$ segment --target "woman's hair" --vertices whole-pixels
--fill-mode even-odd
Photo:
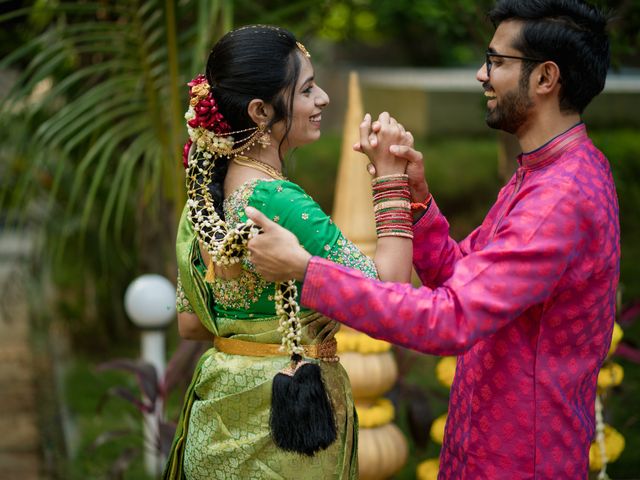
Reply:
[[[490,19],[496,27],[505,20],[518,20],[524,22],[520,38],[516,39],[513,47],[520,51],[524,56],[554,61],[560,68],[561,79],[560,110],[582,113],[590,102],[604,87],[610,60],[609,38],[607,32],[607,17],[596,8],[581,0],[499,0],[489,14]],[[524,62],[523,67],[523,74],[528,76],[536,64]]]
[[[234,131],[257,127],[248,114],[248,106],[251,100],[258,98],[271,105],[275,111],[269,127],[283,119],[286,123],[285,133],[279,145],[279,153],[282,158],[280,149],[291,128],[294,91],[300,72],[300,57],[294,53],[298,50],[295,37],[288,31],[277,27],[264,25],[255,25],[238,28],[224,35],[215,45],[210,53],[206,68],[206,77],[220,112]],[[217,213],[224,219],[222,207],[223,197],[223,185],[230,159],[224,157],[218,159],[212,173],[211,191]]]

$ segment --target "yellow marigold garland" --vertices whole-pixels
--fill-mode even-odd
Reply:
[[[337,343],[337,353],[354,352],[365,354],[373,354],[388,352],[392,346],[390,343],[372,338],[364,334],[357,334],[342,332],[338,332],[335,336]]]
[[[395,414],[395,410],[392,402],[385,398],[379,398],[372,406],[367,407],[356,405],[359,427],[362,428],[373,428],[385,425],[389,423],[393,420]]]
[[[605,424],[604,427],[604,449],[608,464],[617,460],[625,447],[625,439],[618,431],[609,425]],[[600,470],[603,466],[602,457],[602,453],[597,441],[593,441],[589,451],[589,465],[591,470],[594,471]]]
[[[442,444],[444,436],[446,422],[448,414],[445,413],[435,419],[431,426],[430,435],[433,441],[438,444]]]
[[[614,322],[614,326],[613,330],[611,343],[609,351],[607,356],[611,356],[616,350],[619,343],[623,337],[623,330],[617,322]]]
[[[439,459],[435,458],[433,459],[429,459],[420,463],[417,468],[416,474],[417,480],[437,480],[439,469]]]
[[[436,377],[441,384],[446,387],[451,388],[455,374],[456,369],[457,357],[444,357],[440,359],[435,368]]]
[[[597,385],[600,392],[610,388],[620,385],[624,377],[624,370],[622,366],[609,360],[601,369],[598,376]]]

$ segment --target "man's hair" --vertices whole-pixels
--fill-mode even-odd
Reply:
[[[524,22],[520,37],[514,41],[513,47],[526,56],[555,62],[560,67],[561,83],[559,101],[561,110],[582,113],[590,102],[604,87],[610,60],[610,50],[606,16],[596,8],[580,0],[498,0],[495,6],[488,14],[495,27],[507,20],[516,20]],[[536,65],[525,62],[522,67],[530,73]]]

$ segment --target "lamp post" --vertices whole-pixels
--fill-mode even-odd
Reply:
[[[175,297],[176,291],[174,285],[163,276],[155,274],[145,274],[135,279],[128,287],[125,293],[124,302],[125,311],[134,324],[141,329],[141,358],[155,367],[158,379],[163,378],[165,370],[165,329],[175,317],[176,313],[175,304]],[[148,474],[156,476],[160,473],[162,462],[156,444],[159,433],[159,423],[163,410],[162,400],[155,403],[155,412],[145,413],[143,428],[144,438],[144,456],[145,468]]]

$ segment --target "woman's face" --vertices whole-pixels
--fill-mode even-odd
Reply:
[[[313,66],[308,58],[297,51],[300,61],[300,73],[293,92],[293,105],[291,123],[291,128],[283,145],[283,149],[286,150],[310,143],[319,139],[321,134],[321,112],[329,103],[329,96],[315,83]],[[279,143],[286,129],[286,121],[283,120],[272,126],[272,134]]]

